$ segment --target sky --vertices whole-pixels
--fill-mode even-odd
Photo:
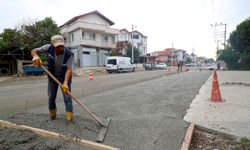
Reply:
[[[223,48],[222,44],[224,41],[222,37],[220,38],[214,33],[224,33],[225,26],[217,26],[216,28],[210,25],[221,24],[219,23],[226,24],[226,37],[228,40],[229,34],[237,28],[235,27],[250,16],[250,0],[0,0],[0,33],[6,28],[13,28],[25,21],[30,20],[41,20],[47,17],[51,17],[60,26],[75,16],[87,13],[92,11],[97,10],[115,23],[111,28],[120,29],[126,28],[130,32],[132,29],[132,25],[137,27],[133,30],[137,30],[148,37],[147,39],[148,53],[155,51],[158,51],[173,47],[177,49],[181,49],[186,50],[189,54],[193,52],[198,56],[204,56],[208,58],[216,58],[216,39],[220,40],[219,48]]]

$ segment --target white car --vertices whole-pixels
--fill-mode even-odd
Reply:
[[[156,65],[156,68],[159,69],[166,69],[167,67],[168,66],[164,63],[160,63]]]
[[[207,64],[203,66],[199,69],[202,70],[212,70],[217,69],[217,68],[216,64]]]

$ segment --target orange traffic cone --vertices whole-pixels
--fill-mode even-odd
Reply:
[[[92,70],[90,70],[89,79],[89,80],[93,80],[93,77]]]
[[[210,100],[213,102],[221,102],[226,101],[222,99],[221,96],[219,85],[218,80],[217,73],[215,69],[214,72],[212,87],[211,98]]]

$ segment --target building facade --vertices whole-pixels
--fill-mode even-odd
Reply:
[[[147,52],[147,36],[144,35],[138,31],[129,32],[129,31],[125,29],[121,29],[118,38],[119,43],[120,42],[126,42],[132,44],[133,44],[133,46],[139,49],[140,56],[146,56]],[[125,48],[122,50],[122,54],[126,54],[126,50]],[[133,33],[133,37],[132,35]]]
[[[181,49],[169,48],[167,48],[161,51],[157,51],[153,52],[149,55],[157,57],[156,58],[156,62],[159,63],[166,63],[168,65],[172,65],[170,64],[177,65],[177,62],[180,61],[186,62],[187,56],[186,51]]]
[[[116,42],[119,34],[119,30],[110,27],[115,24],[113,22],[96,10],[91,12],[74,17],[64,24],[60,26],[62,35],[65,39],[65,46],[70,48],[74,54],[75,62],[76,66],[80,67],[97,66],[105,66],[106,57],[110,55],[112,49],[116,49]]]

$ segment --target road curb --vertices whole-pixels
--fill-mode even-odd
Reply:
[[[193,134],[194,128],[195,128],[195,124],[191,123],[188,128],[186,132],[186,134],[182,145],[181,150],[189,150],[189,149],[191,142]]]

